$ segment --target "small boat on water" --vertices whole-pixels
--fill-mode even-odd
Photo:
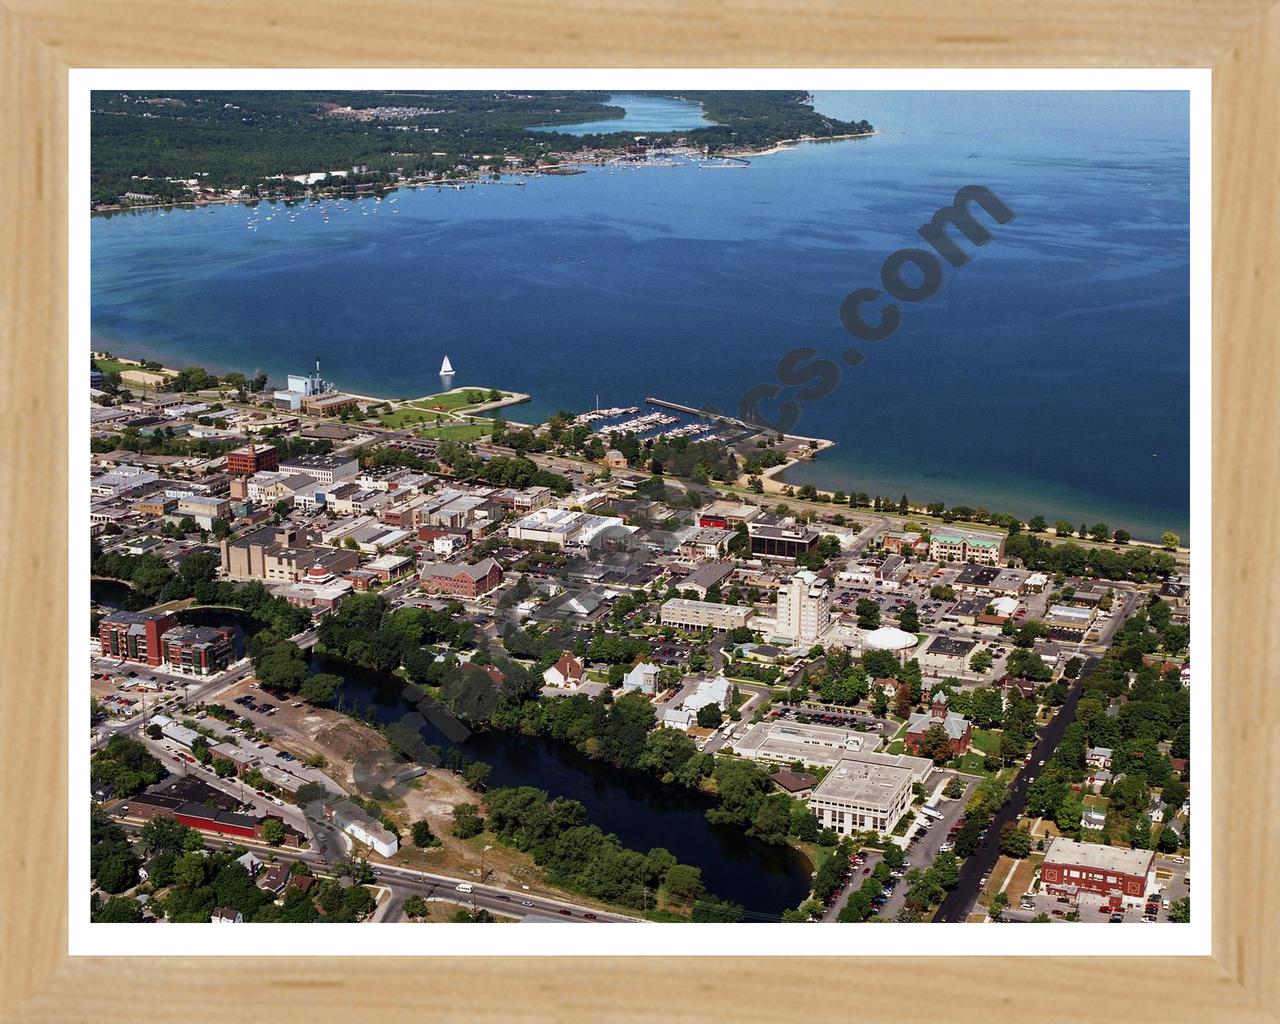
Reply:
[[[450,375],[455,372],[447,355],[446,355],[443,360],[439,375]]]

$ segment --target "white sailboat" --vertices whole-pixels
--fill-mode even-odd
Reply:
[[[447,355],[446,355],[443,360],[439,375],[451,375],[455,372]]]

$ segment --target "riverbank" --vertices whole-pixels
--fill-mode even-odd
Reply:
[[[401,845],[395,856],[387,859],[360,847],[359,853],[375,863],[384,863],[459,876],[473,875],[489,884],[561,899],[607,911],[631,914],[633,909],[610,905],[552,885],[528,854],[495,841],[488,833],[465,840],[453,835],[453,808],[465,802],[484,808],[484,793],[468,786],[459,774],[444,768],[431,768],[401,788],[395,797],[379,801],[380,805],[401,832]],[[299,709],[282,699],[275,714],[264,725],[282,746],[299,756],[323,756],[328,774],[347,792],[364,796],[355,777],[356,765],[393,750],[382,732],[348,713],[303,702]],[[262,694],[248,679],[225,692],[217,703],[236,711],[235,698],[245,693],[258,698]],[[439,845],[419,849],[410,836],[413,822],[426,820]]]

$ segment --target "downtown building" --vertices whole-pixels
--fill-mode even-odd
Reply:
[[[815,549],[819,543],[820,535],[817,531],[806,526],[782,524],[778,525],[752,522],[748,526],[751,554],[765,559],[794,560]]]
[[[234,657],[235,631],[229,628],[191,625],[180,625],[166,631],[161,638],[165,662],[174,668],[190,674],[206,675],[218,672],[230,664]]]
[[[937,562],[970,562],[993,566],[1003,564],[1005,535],[945,527],[933,531],[929,544],[929,560]]]
[[[276,447],[250,445],[228,452],[226,458],[226,471],[233,476],[252,476],[257,473],[276,470],[280,464]]]
[[[695,630],[710,628],[716,631],[727,631],[745,626],[753,613],[750,605],[733,605],[680,598],[672,598],[662,604],[660,616],[662,625]]]
[[[898,822],[911,806],[917,774],[911,767],[899,766],[890,755],[871,759],[874,755],[859,757],[855,755],[839,759],[835,766],[813,791],[806,806],[816,814],[819,829],[830,828],[840,835],[871,831],[884,835],[892,832]]]
[[[486,558],[473,565],[462,563],[448,563],[427,565],[423,568],[420,578],[420,588],[430,593],[437,593],[474,599],[496,588],[502,582],[503,572],[501,565],[493,558]]]
[[[1139,849],[1122,849],[1100,844],[1082,843],[1058,836],[1050,843],[1041,868],[1041,882],[1050,894],[1068,899],[1073,904],[1117,910],[1127,907],[1141,907],[1155,886],[1154,851]]]
[[[826,632],[830,624],[830,611],[831,595],[828,581],[809,571],[803,571],[796,574],[777,590],[776,623],[775,630],[778,636],[797,643],[814,641]]]
[[[215,673],[226,667],[234,658],[235,633],[232,629],[179,624],[175,613],[115,611],[103,617],[99,623],[100,656],[156,667],[166,665],[177,671],[200,675]]]
[[[177,626],[177,618],[173,613],[134,612],[120,610],[105,616],[99,621],[100,655],[157,667],[164,662],[163,635]]]

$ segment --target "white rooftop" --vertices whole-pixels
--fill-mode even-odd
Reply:
[[[893,651],[907,649],[914,646],[918,641],[916,635],[894,627],[884,626],[864,635],[862,641],[864,648]]]

